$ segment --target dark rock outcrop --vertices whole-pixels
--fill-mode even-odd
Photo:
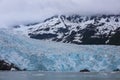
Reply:
[[[15,66],[14,64],[5,62],[4,60],[0,60],[0,70],[5,70],[9,71],[13,69],[16,70],[20,71],[21,69]]]
[[[112,70],[115,72],[120,72],[120,69],[114,69],[116,70]]]
[[[120,26],[116,31],[116,32],[110,39],[109,44],[114,45],[120,45]]]
[[[82,69],[84,70],[80,70],[80,72],[91,72],[87,69]]]

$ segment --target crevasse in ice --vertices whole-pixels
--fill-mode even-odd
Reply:
[[[17,34],[13,34],[8,30],[0,30],[0,59],[3,59],[11,63],[15,63],[14,64],[22,69],[32,70],[49,71],[73,71],[77,72],[80,70],[84,69],[88,69],[91,71],[112,71],[112,70],[120,68],[120,47],[118,46],[100,45],[79,45],[69,44],[59,43],[47,41],[36,40],[28,38],[25,37]]]

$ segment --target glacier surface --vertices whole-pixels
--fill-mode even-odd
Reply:
[[[91,71],[111,71],[115,69],[120,69],[120,46],[101,45],[79,45],[60,43],[52,42],[48,41],[36,40],[25,37],[21,35],[15,34],[11,34],[13,33],[8,30],[0,30],[0,59],[2,59],[14,64],[22,69],[31,70],[50,71],[63,71],[61,72],[68,71],[72,71],[77,72],[83,69],[87,69]]]

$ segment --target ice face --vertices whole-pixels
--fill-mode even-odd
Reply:
[[[17,34],[13,34],[8,30],[0,30],[0,59],[3,59],[11,63],[15,63],[14,64],[22,69],[32,70],[49,71],[73,71],[77,72],[83,69],[87,69],[91,71],[112,71],[112,70],[120,68],[120,47],[118,46],[100,45],[79,45],[69,44],[59,43],[47,41],[36,40],[28,38],[25,37]]]

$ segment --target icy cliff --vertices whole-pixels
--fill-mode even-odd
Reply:
[[[14,64],[21,69],[31,70],[50,71],[73,71],[77,72],[83,69],[88,69],[91,71],[111,71],[115,69],[120,69],[120,46],[116,46],[102,45],[98,46],[94,45],[78,45],[70,44],[60,43],[45,41],[31,39],[17,34],[10,34],[12,33],[8,30],[0,30],[0,59],[1,59]]]

